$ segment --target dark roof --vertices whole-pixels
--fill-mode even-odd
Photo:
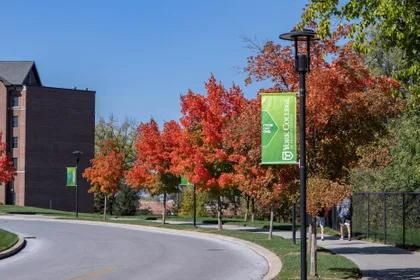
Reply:
[[[34,61],[0,61],[0,77],[5,80],[10,84],[15,85],[23,85],[27,77],[32,70],[37,79],[41,84],[39,77]]]
[[[10,85],[8,81],[2,77],[0,75],[0,82],[1,82],[7,86],[9,86]]]

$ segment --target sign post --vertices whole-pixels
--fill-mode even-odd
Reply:
[[[193,226],[196,227],[196,188],[194,184],[191,184],[185,176],[181,176],[181,183],[180,185],[188,186],[192,186],[193,194]]]
[[[67,172],[67,176],[66,177],[67,181],[66,186],[69,187],[75,187],[76,196],[75,201],[75,209],[76,217],[78,217],[78,186],[77,177],[78,161],[76,164],[76,167],[68,167],[66,168]]]

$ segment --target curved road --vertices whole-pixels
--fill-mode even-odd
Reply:
[[[6,280],[62,280],[91,280],[95,279],[138,280],[156,280],[160,279],[169,280],[197,280],[216,279],[231,280],[262,279],[268,268],[266,260],[249,248],[229,242],[210,238],[189,236],[145,230],[127,229],[103,225],[92,225],[63,222],[55,220],[45,221],[15,219],[8,217],[0,218],[0,228],[19,233],[28,238],[26,247],[18,254],[9,258],[0,260],[0,278]]]

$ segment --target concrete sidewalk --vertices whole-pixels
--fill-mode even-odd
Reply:
[[[360,268],[362,275],[362,279],[410,280],[415,279],[420,279],[420,253],[406,250],[383,244],[375,243],[359,240],[354,240],[350,241],[344,240],[340,240],[336,237],[326,235],[324,241],[318,240],[317,244],[318,246],[329,250],[336,254],[343,256],[351,260]],[[273,234],[288,239],[292,239],[292,231],[274,231]],[[296,237],[299,238],[301,232],[297,231]],[[266,234],[268,232],[260,232]]]
[[[420,253],[416,252],[412,252],[387,245],[357,240],[348,241],[346,240],[339,240],[335,237],[328,236],[324,241],[317,240],[318,246],[325,248],[335,253],[343,256],[353,261],[360,269],[363,277],[362,279],[399,279],[403,280],[416,279],[420,279]]]

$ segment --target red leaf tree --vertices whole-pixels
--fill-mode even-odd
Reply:
[[[239,114],[244,104],[245,100],[241,91],[238,87],[234,85],[229,89],[225,89],[223,85],[217,82],[214,76],[211,76],[205,84],[206,94],[202,95],[190,91],[185,95],[181,97],[181,106],[182,116],[180,122],[182,126],[182,134],[179,142],[178,147],[174,153],[173,161],[175,164],[175,171],[179,174],[185,175],[191,183],[195,184],[199,191],[209,190],[212,195],[217,196],[218,214],[218,229],[222,230],[222,193],[234,187],[233,176],[233,163],[229,158],[230,151],[223,146],[223,142],[228,124],[233,120],[234,116]]]
[[[127,182],[131,187],[138,189],[144,188],[154,195],[163,194],[163,203],[162,222],[165,223],[167,210],[166,205],[167,194],[172,193],[177,191],[177,187],[179,183],[179,177],[173,171],[172,156],[173,152],[178,146],[178,138],[181,133],[179,125],[175,121],[165,122],[163,132],[160,131],[157,123],[153,119],[149,122],[140,124],[138,130],[138,134],[135,147],[137,155],[136,161],[125,177]]]
[[[6,145],[4,142],[0,142],[0,183],[7,183],[13,180],[13,179],[16,174],[16,170],[11,159],[7,153]],[[0,140],[2,139],[2,135],[0,132]]]

